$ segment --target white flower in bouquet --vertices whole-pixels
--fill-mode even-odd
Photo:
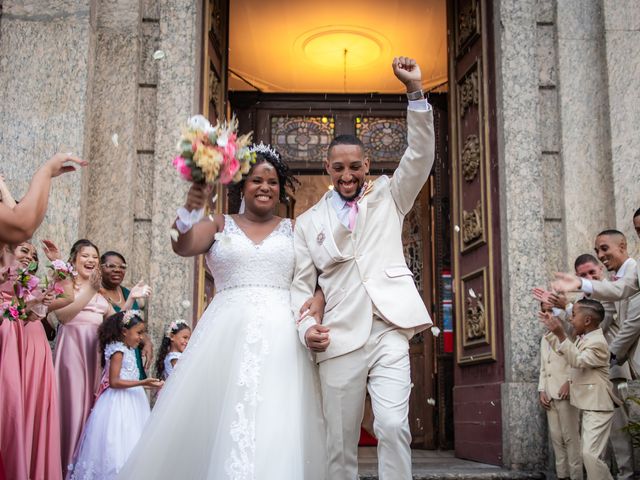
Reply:
[[[210,122],[202,115],[195,115],[188,120],[188,127],[192,130],[200,130],[204,131],[208,129],[212,128]]]

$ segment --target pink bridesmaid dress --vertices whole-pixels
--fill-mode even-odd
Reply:
[[[95,402],[95,395],[101,379],[100,350],[98,336],[98,330],[109,307],[107,300],[97,293],[78,315],[59,328],[54,355],[54,366],[57,383],[60,418],[61,448],[62,467],[65,475],[68,467],[72,462],[75,449],[80,439],[84,425]]]
[[[60,443],[60,420],[58,408],[56,383],[51,351],[42,322],[35,321],[26,323],[23,330],[23,371],[22,375],[25,421],[26,450],[31,480],[62,480]]]
[[[19,480],[28,478],[27,457],[25,447],[24,414],[21,375],[21,354],[23,322],[4,319],[0,325],[0,447],[6,478]]]

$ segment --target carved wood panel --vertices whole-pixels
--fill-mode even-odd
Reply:
[[[448,0],[449,30],[449,66],[452,179],[452,213],[453,275],[456,343],[455,348],[454,426],[456,454],[465,458],[497,464],[502,460],[501,408],[500,391],[504,378],[504,368],[501,309],[501,278],[498,199],[498,168],[494,69],[492,3],[485,0]]]

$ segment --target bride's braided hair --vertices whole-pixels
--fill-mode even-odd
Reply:
[[[287,164],[276,150],[271,147],[261,144],[257,147],[255,144],[253,148],[256,154],[256,161],[251,167],[248,173],[242,177],[241,181],[236,184],[230,185],[229,189],[239,194],[243,191],[246,179],[253,171],[256,166],[262,163],[267,162],[275,168],[278,177],[279,185],[279,200],[285,204],[289,203],[288,191],[294,194],[296,187],[300,183],[295,177]]]

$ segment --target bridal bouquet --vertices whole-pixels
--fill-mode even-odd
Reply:
[[[251,133],[240,136],[237,135],[238,123],[235,117],[229,122],[217,122],[214,127],[203,115],[196,115],[188,120],[187,126],[183,131],[177,147],[180,154],[172,160],[173,165],[183,179],[196,183],[214,184],[216,182],[227,184],[240,181],[243,174],[248,173],[251,163],[255,161],[255,153],[248,151],[251,143]]]

